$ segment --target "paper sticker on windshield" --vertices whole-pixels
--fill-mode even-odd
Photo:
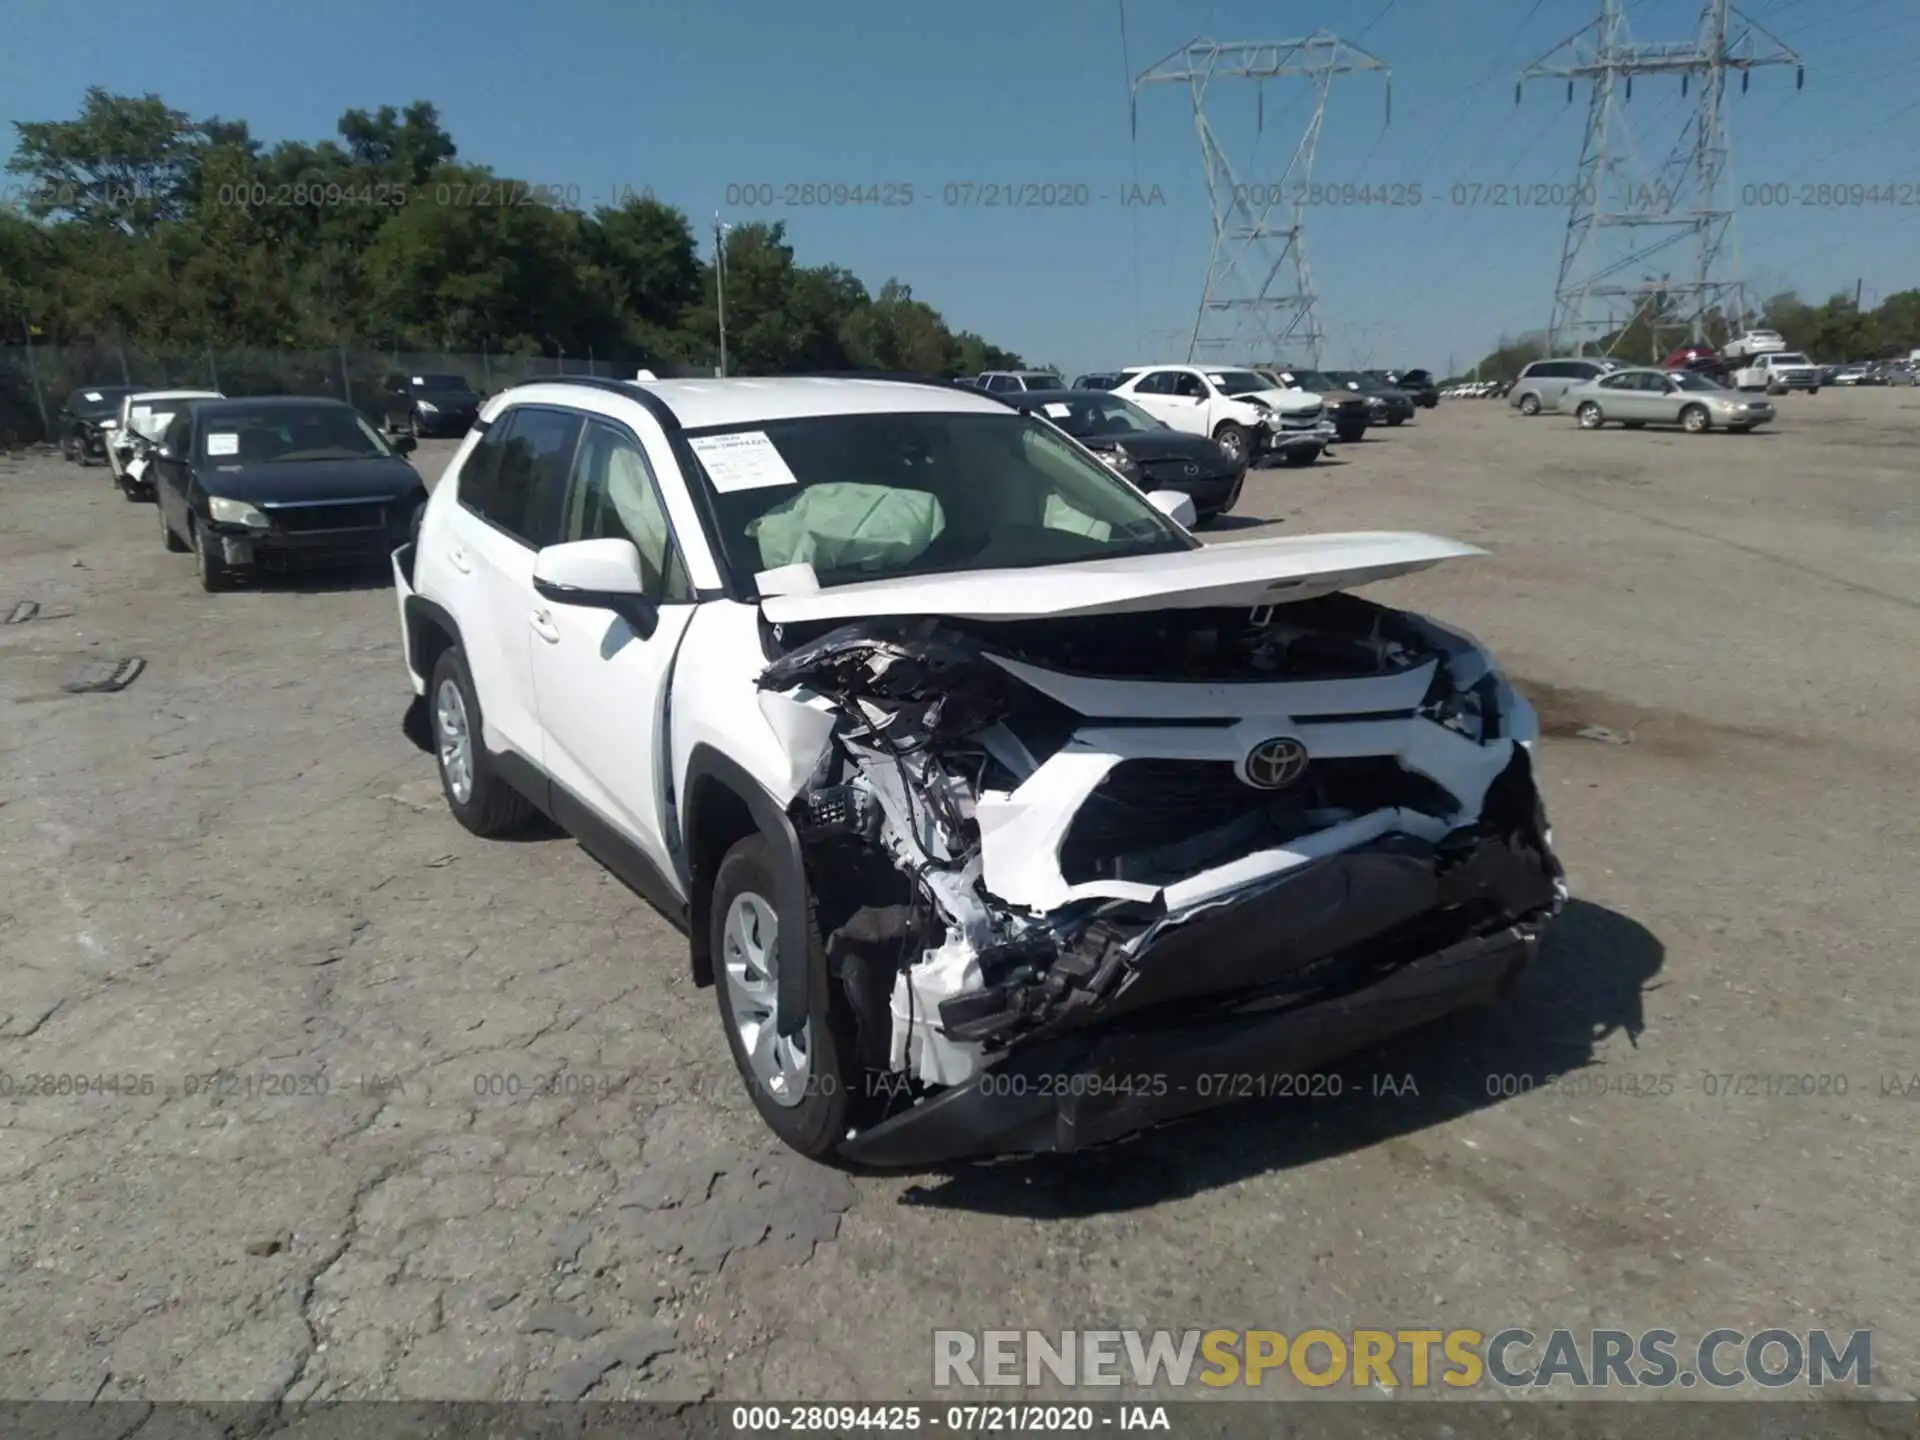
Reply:
[[[96,391],[84,392],[84,399],[91,402],[99,402],[103,400],[103,393]]]
[[[1059,402],[1053,402],[1043,405],[1043,411],[1048,417],[1057,419],[1066,418],[1071,414],[1071,408],[1068,404]]]
[[[796,486],[800,483],[765,432],[746,432],[735,434],[694,438],[688,443],[703,464],[717,492],[728,493],[753,489]]]
[[[420,386],[426,384],[423,376],[412,376],[411,381],[412,385]]]
[[[239,435],[235,433],[210,433],[206,439],[206,452],[209,457],[234,456],[239,453]]]

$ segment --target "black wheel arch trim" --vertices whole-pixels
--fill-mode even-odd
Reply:
[[[682,854],[688,857],[689,926],[695,983],[703,985],[717,982],[710,940],[713,875],[700,873],[697,861],[703,853],[701,826],[710,809],[702,804],[702,791],[708,783],[719,783],[743,801],[756,827],[772,846],[777,890],[774,900],[778,924],[778,1033],[786,1037],[799,1033],[807,1020],[811,909],[804,862],[797,833],[781,805],[736,761],[709,744],[696,744],[686,767]]]

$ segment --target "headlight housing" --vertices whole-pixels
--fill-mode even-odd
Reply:
[[[1142,477],[1142,472],[1136,460],[1120,445],[1115,445],[1111,450],[1096,452],[1102,462],[1129,480],[1137,481]]]
[[[209,515],[216,522],[262,529],[270,528],[268,519],[260,510],[245,502],[222,497],[209,497]]]
[[[438,407],[431,401],[425,399],[421,399],[416,402],[418,408],[422,413],[429,414],[433,414],[438,413]]]

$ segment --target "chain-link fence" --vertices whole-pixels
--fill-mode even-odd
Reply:
[[[140,385],[158,389],[212,389],[228,395],[299,394],[340,398],[373,416],[386,379],[393,374],[460,374],[484,397],[529,380],[561,375],[631,378],[642,367],[665,379],[710,376],[713,371],[643,359],[488,352],[468,353],[380,351],[344,345],[328,350],[304,350],[153,347],[131,344],[0,346],[0,448],[53,439],[66,400],[75,392],[96,386]]]

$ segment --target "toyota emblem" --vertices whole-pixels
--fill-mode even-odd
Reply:
[[[1275,737],[1261,742],[1249,751],[1244,762],[1242,779],[1253,788],[1272,790],[1284,788],[1298,780],[1305,771],[1309,762],[1308,752],[1301,742],[1290,737]]]
[[[1199,468],[1196,464],[1188,463],[1183,466],[1183,474],[1188,477],[1197,476],[1199,473]]]

